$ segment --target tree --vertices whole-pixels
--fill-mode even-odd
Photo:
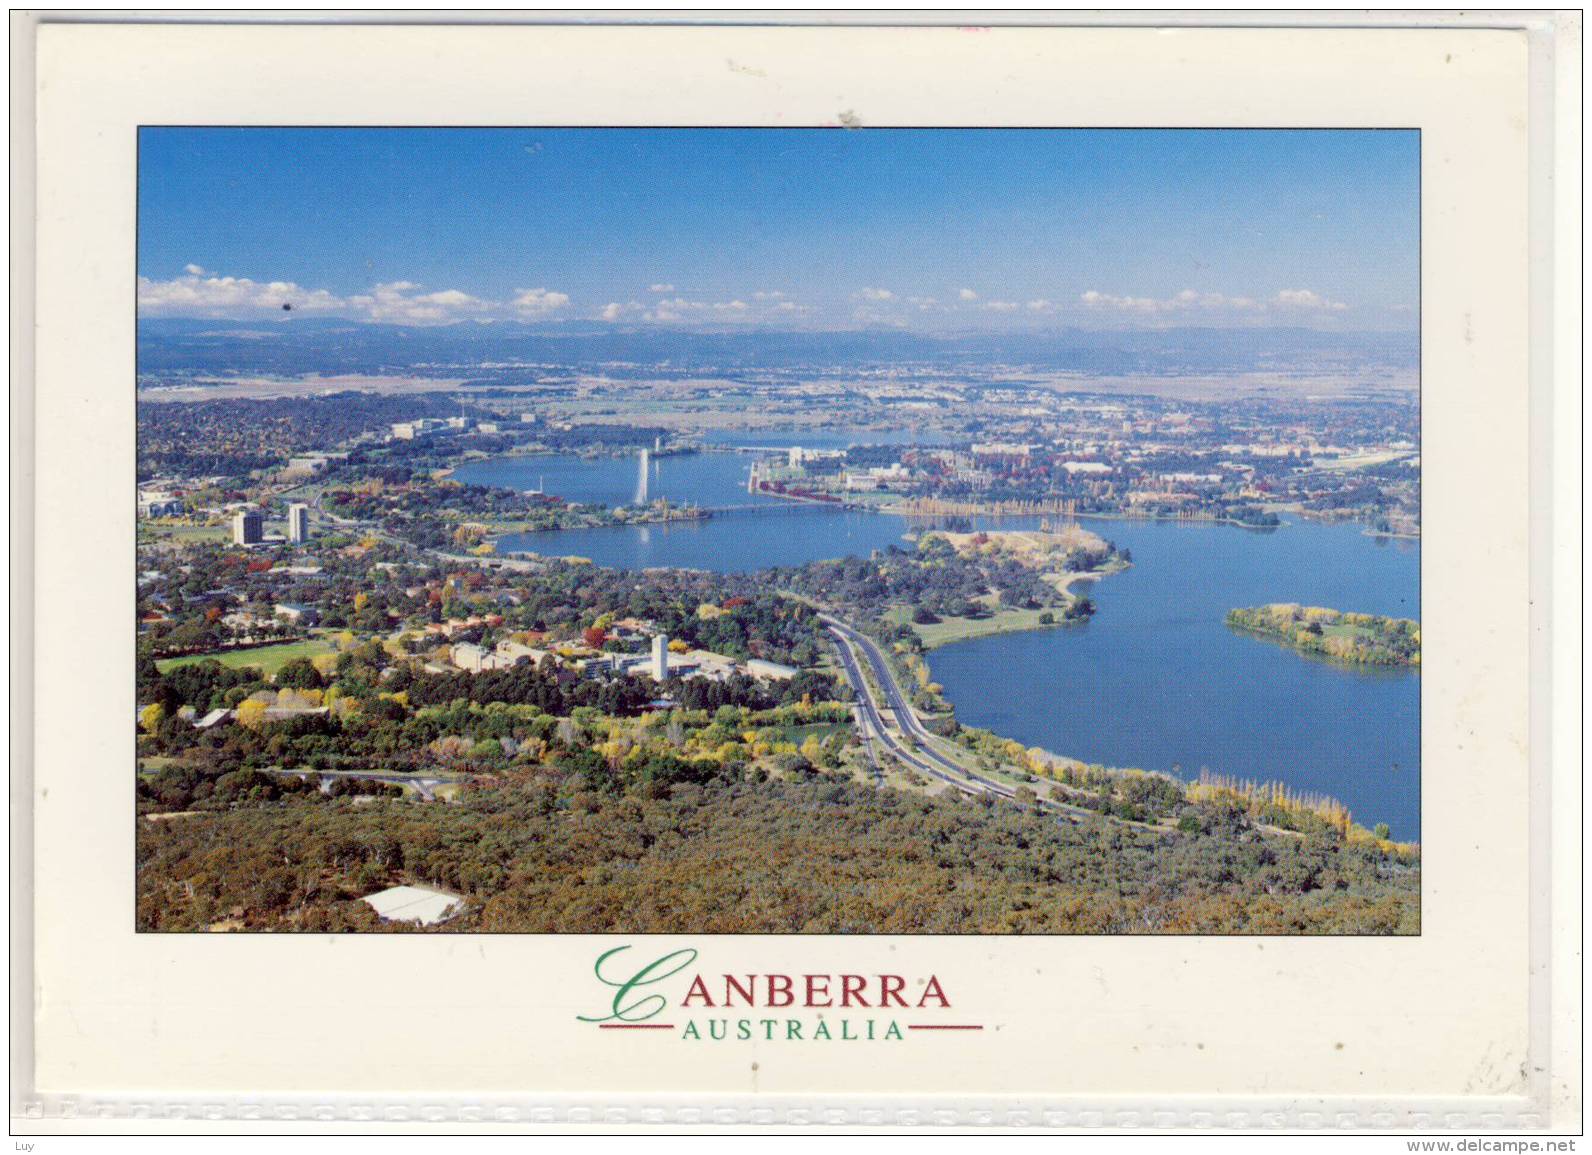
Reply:
[[[582,637],[585,644],[593,649],[601,649],[607,638],[607,633],[604,628],[594,625],[583,630]]]
[[[258,729],[264,722],[264,715],[267,708],[266,702],[256,698],[250,698],[239,703],[236,709],[236,719],[239,725],[252,730]]]
[[[288,661],[279,669],[275,680],[278,685],[296,689],[320,689],[323,685],[323,679],[313,660],[307,657],[298,657]]]
[[[152,734],[157,732],[165,719],[166,713],[164,705],[158,701],[145,707],[140,713],[140,723],[145,731]]]

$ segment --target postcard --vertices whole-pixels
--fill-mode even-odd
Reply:
[[[1536,886],[1570,836],[1548,813],[1550,688],[1536,644],[1545,527],[1541,409],[1555,382],[1534,360],[1527,99],[1532,32],[1469,27],[1348,29],[40,26],[39,34],[33,808],[37,1103],[55,1096],[439,1096],[464,1106],[710,1097],[785,1110],[839,1096],[956,1115],[968,1094],[1086,1127],[1103,1111],[1285,1113],[1287,1125],[1420,1126],[1440,1105],[1522,1127],[1564,1126],[1577,1107],[1555,1078],[1531,968],[1565,942]]]

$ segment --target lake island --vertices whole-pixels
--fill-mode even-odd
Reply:
[[[1225,622],[1234,629],[1272,638],[1300,651],[1356,664],[1419,667],[1421,660],[1419,623],[1412,620],[1293,604],[1274,604],[1229,610]]]

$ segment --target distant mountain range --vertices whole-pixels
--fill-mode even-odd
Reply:
[[[758,370],[867,369],[904,365],[946,369],[1003,366],[1107,376],[1266,373],[1293,376],[1353,373],[1412,375],[1419,366],[1419,336],[1413,332],[1332,332],[1301,328],[1193,328],[992,332],[941,337],[890,329],[819,331],[752,329],[705,331],[578,322],[550,325],[464,323],[431,327],[391,325],[325,318],[297,317],[259,322],[169,318],[139,321],[137,367],[146,380],[206,375],[405,374],[472,378],[479,367],[520,363],[588,369],[625,364],[676,373],[738,373]]]

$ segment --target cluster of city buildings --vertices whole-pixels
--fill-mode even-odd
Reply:
[[[910,482],[914,476],[914,471],[898,461],[886,466],[871,467],[861,471],[848,471],[844,478],[844,487],[847,492],[874,492],[886,490]]]
[[[232,520],[232,543],[244,547],[266,544],[275,544],[285,539],[278,537],[268,537],[265,532],[265,521],[263,512],[256,508],[242,508],[234,512]],[[296,544],[306,543],[310,537],[309,506],[305,503],[291,503],[287,509],[285,541]]]
[[[436,435],[464,433],[474,431],[490,434],[504,432],[504,422],[496,420],[474,422],[470,417],[461,415],[444,418],[418,418],[407,421],[392,423],[389,441],[413,441]],[[534,413],[524,412],[519,415],[522,424],[534,424],[538,418]]]
[[[185,503],[181,495],[171,489],[160,487],[140,487],[137,494],[137,506],[139,516],[149,518],[178,517],[185,512]]]
[[[279,476],[294,479],[313,477],[325,473],[334,462],[346,460],[349,455],[345,452],[313,452],[292,456]]]

